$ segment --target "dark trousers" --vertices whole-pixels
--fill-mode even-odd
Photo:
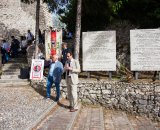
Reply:
[[[11,49],[11,57],[12,57],[15,58],[13,57],[18,57],[18,50],[17,49],[13,49],[12,51]]]
[[[48,76],[47,87],[47,98],[50,98],[51,88],[52,84],[54,83],[56,88],[56,100],[58,101],[60,97],[60,83],[59,83],[53,82],[53,77],[52,76]]]

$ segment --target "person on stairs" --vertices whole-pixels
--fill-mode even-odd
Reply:
[[[11,45],[11,49],[10,47],[11,52],[9,53],[11,53],[11,57],[16,58],[14,57],[18,57],[18,50],[20,47],[20,42],[13,36],[10,37],[12,38]]]
[[[4,38],[2,41],[2,46],[1,47],[3,48],[1,48],[3,56],[2,57],[3,59],[2,60],[3,62],[1,63],[4,63],[8,61],[9,59],[9,57],[10,45]]]
[[[26,38],[27,42],[29,41],[33,42],[34,40],[34,36],[29,29],[27,32]]]

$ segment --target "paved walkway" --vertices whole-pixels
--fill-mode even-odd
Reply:
[[[73,127],[73,130],[104,130],[104,124],[103,111],[101,107],[83,107],[81,110],[81,111],[78,118],[75,123]]]
[[[57,104],[57,106],[53,108],[51,112],[47,114],[47,116],[45,117],[38,123],[37,124],[33,129],[34,130],[70,130],[75,120],[77,115],[78,115],[80,108],[78,111],[74,112],[69,112],[69,111],[68,107],[67,109],[68,103],[69,102],[63,99],[62,101]],[[79,109],[81,106],[82,105],[79,105]]]
[[[156,125],[153,123],[148,119],[144,117],[136,116],[132,116],[121,111],[105,110],[105,126],[106,130],[158,130],[160,129],[160,125],[158,129],[158,125],[157,123],[157,127],[156,129]]]
[[[0,130],[26,130],[24,129],[31,130],[87,130],[160,130],[160,123],[155,123],[144,117],[140,117],[127,114],[124,112],[120,111],[108,110],[103,108],[99,106],[87,106],[81,105],[79,111],[73,112],[69,112],[69,109],[65,106],[68,106],[68,100],[62,99],[58,104],[52,100],[47,101],[43,99],[46,91],[38,91],[34,89],[29,86],[23,87],[0,87],[0,93],[1,91],[0,98],[1,99],[0,106]]]
[[[55,109],[51,112],[39,123],[32,129],[35,130],[160,130],[160,123],[155,123],[151,122],[148,118],[137,116],[129,115],[122,111],[108,110],[103,108],[99,106],[82,106],[80,110],[74,113],[69,112],[69,110],[64,106],[67,106],[67,102],[68,101],[64,100],[60,103],[62,105],[57,105],[56,110]]]

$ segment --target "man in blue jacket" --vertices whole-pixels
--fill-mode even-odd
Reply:
[[[51,87],[54,82],[56,89],[56,97],[55,101],[59,101],[60,95],[60,88],[61,76],[63,72],[63,66],[61,62],[59,60],[58,62],[58,57],[57,55],[53,55],[52,57],[51,55],[52,63],[50,65],[49,74],[48,74],[47,89],[47,98],[50,98],[51,88]]]

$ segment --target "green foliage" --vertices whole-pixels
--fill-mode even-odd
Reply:
[[[95,0],[89,1],[91,0],[87,0],[82,3],[82,30],[87,31],[104,30],[108,23],[109,23],[109,19],[110,13],[111,13],[109,9],[109,5],[107,0],[98,0],[100,1]]]
[[[108,1],[106,0],[98,0],[100,1],[94,0],[83,0],[82,3],[82,31],[100,30],[103,30],[105,27],[109,22],[109,16],[108,18],[110,11],[108,9]],[[68,11],[65,12],[65,16],[62,16],[61,19],[62,22],[66,23],[68,29],[72,31],[75,31],[76,15],[77,9],[76,11],[77,5],[77,0],[71,0],[70,3],[71,3],[68,7]]]
[[[122,1],[120,1],[116,2],[112,7],[112,11],[113,9],[114,14],[117,14],[117,12],[120,8],[122,5]]]
[[[115,18],[119,19],[123,19],[131,21],[132,23],[141,27],[142,28],[156,28],[160,26],[160,7],[160,2],[157,0],[129,0],[129,1],[124,3],[122,7],[118,10],[117,15],[115,15]]]
[[[139,27],[142,28],[156,28],[160,26],[160,4],[159,0],[83,0],[82,3],[82,31],[104,30],[108,24],[118,20],[127,20]],[[68,11],[66,13],[65,11],[65,16],[62,16],[61,19],[62,22],[66,23],[68,28],[73,31],[75,30],[76,14],[76,6],[77,8],[76,1],[78,0],[70,0],[70,4],[71,3],[68,7]]]
[[[111,23],[116,20],[127,20],[136,25],[137,25],[142,28],[156,28],[160,26],[160,4],[159,0],[83,0],[82,3],[82,31],[104,30],[108,24],[109,23]],[[68,0],[71,2],[68,6],[68,10],[66,11],[65,12],[65,16],[63,15],[60,20],[65,23],[66,23],[68,29],[72,31],[75,31],[76,16],[77,8],[77,0]],[[52,0],[43,0],[43,2],[47,3],[49,6],[49,10],[52,11],[57,7],[57,3]],[[20,0],[22,1],[30,4],[36,1],[37,0]],[[59,10],[62,14],[65,10]]]
[[[120,8],[123,7],[124,3],[129,1],[127,0],[118,0],[117,2],[111,3],[113,4],[111,9],[114,14],[117,14]]]
[[[67,25],[67,28],[72,31],[75,31],[76,18],[76,14],[77,10],[76,11],[77,7],[77,1],[75,0],[70,0],[71,4],[69,4],[67,8],[68,8],[68,11],[66,11],[64,16],[61,16],[60,20]]]

